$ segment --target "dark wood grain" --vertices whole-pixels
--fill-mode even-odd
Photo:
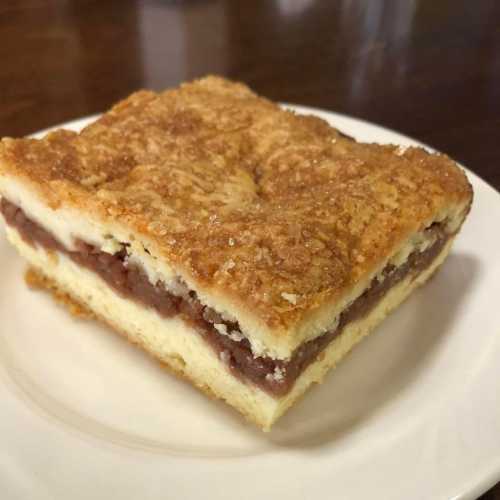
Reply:
[[[168,1],[113,1],[1,0],[0,8],[0,135],[19,136],[74,118],[101,111],[139,87],[159,89],[208,73],[217,73],[245,81],[257,91],[273,99],[330,109],[378,123],[417,138],[447,153],[500,189],[500,2],[492,0],[357,0]],[[498,484],[483,499],[500,500],[500,488]]]

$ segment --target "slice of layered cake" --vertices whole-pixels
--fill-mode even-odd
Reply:
[[[204,391],[224,400],[266,430],[314,383],[319,381],[350,349],[441,265],[470,207],[473,192],[462,170],[446,156],[430,154],[421,149],[357,143],[316,117],[296,115],[253,93],[245,86],[212,76],[160,93],[143,91],[133,94],[79,133],[59,129],[40,140],[4,138],[0,147],[0,184],[1,208],[8,237],[46,286],[65,294]]]

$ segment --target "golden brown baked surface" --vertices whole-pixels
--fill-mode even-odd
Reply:
[[[245,86],[216,77],[208,77],[162,93],[139,91],[120,103],[79,134],[61,129],[41,139],[4,139],[0,146],[0,175],[11,175],[33,186],[49,206],[71,205],[106,220],[116,219],[155,242],[157,251],[172,265],[180,267],[206,288],[225,292],[272,327],[282,330],[300,320],[308,311],[339,296],[365,276],[402,241],[451,206],[468,206],[473,194],[463,171],[445,155],[431,155],[421,149],[358,143],[345,138],[321,119],[293,114],[256,95]]]

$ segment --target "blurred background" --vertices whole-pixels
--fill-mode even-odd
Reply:
[[[211,1],[207,0],[1,0],[0,5],[0,55],[2,62],[0,77],[0,135],[23,135],[66,120],[102,111],[134,90],[142,87],[161,89],[209,73],[216,73],[244,81],[257,91],[272,99],[320,107],[366,119],[401,131],[446,152],[479,173],[499,189],[500,150],[497,146],[500,127],[500,2],[495,0],[292,0]]]
[[[272,99],[323,108],[368,120],[410,135],[456,158],[500,190],[500,1],[494,0],[190,0],[0,0],[0,136],[19,136],[81,116],[101,112],[139,87],[159,90],[208,73],[216,73],[248,83],[254,90]],[[482,498],[500,500],[500,485]]]
[[[272,99],[320,107],[366,119],[401,131],[446,152],[476,171],[499,189],[500,150],[497,146],[500,127],[500,2],[493,0],[255,0],[248,1],[170,0],[1,0],[0,5],[0,55],[2,62],[0,77],[0,135],[22,135],[70,119],[104,110],[114,102],[141,86],[159,90],[208,73],[217,73],[246,82],[258,92]]]

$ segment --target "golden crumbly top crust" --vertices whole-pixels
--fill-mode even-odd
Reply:
[[[108,221],[116,219],[155,243],[155,251],[203,287],[226,295],[276,330],[283,331],[326,302],[339,297],[382,262],[411,232],[421,229],[449,205],[469,205],[473,191],[461,169],[445,155],[431,155],[421,149],[356,143],[316,117],[295,115],[256,95],[245,86],[212,76],[160,93],[139,90],[78,134],[61,129],[41,139],[3,139],[0,148],[0,175],[11,175],[36,187],[40,196],[54,208],[68,204]]]

